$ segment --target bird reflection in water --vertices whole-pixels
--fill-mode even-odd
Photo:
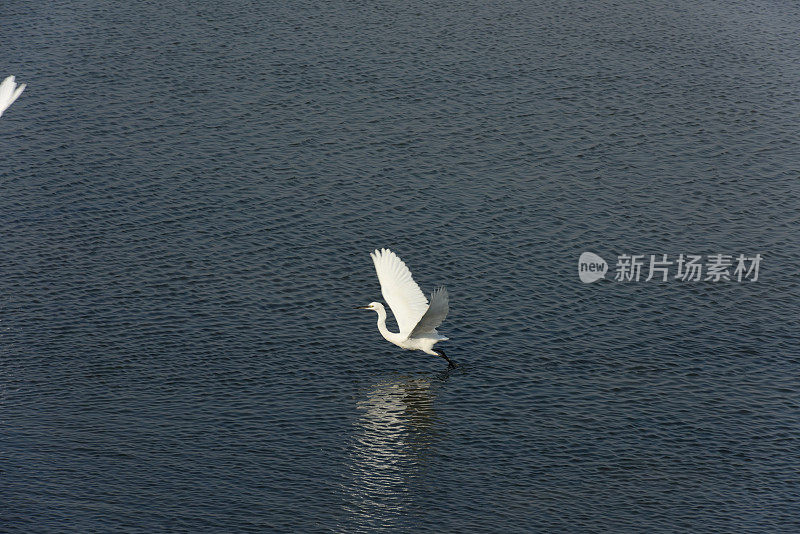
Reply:
[[[414,506],[415,495],[428,491],[426,480],[426,467],[437,450],[436,446],[441,430],[434,407],[435,388],[448,377],[445,372],[434,377],[404,377],[373,385],[356,405],[361,414],[356,423],[355,438],[350,451],[350,479],[347,507],[360,521],[364,527],[391,527]]]

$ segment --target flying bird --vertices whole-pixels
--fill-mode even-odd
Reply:
[[[18,88],[13,75],[6,77],[0,85],[0,116],[2,116],[3,112],[17,99],[25,88],[27,84],[20,84]]]
[[[382,295],[392,310],[400,331],[396,333],[388,330],[386,326],[387,315],[384,305],[379,302],[372,302],[366,306],[360,306],[356,309],[365,309],[377,311],[378,317],[377,326],[382,336],[388,341],[406,350],[421,350],[428,354],[440,356],[446,360],[450,368],[455,368],[456,364],[448,358],[443,350],[432,348],[435,344],[449,339],[437,332],[436,328],[443,322],[449,311],[449,302],[447,290],[443,287],[438,288],[431,293],[430,304],[417,284],[413,280],[411,273],[405,264],[395,253],[388,249],[380,249],[370,254],[374,264],[381,287]]]

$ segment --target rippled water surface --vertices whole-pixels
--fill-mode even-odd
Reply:
[[[3,43],[0,76],[14,74],[29,87],[0,120],[0,430],[0,530],[12,532],[800,532],[800,291],[798,287],[800,177],[800,8],[792,2],[584,2],[411,0],[407,2],[12,2],[0,6]],[[377,332],[374,313],[351,309],[382,298],[368,252],[389,246],[407,262],[425,292],[446,283],[451,295],[451,314],[440,330],[451,339],[441,345],[461,366],[450,373],[441,359],[391,346]],[[756,282],[614,282],[617,255],[763,255]],[[595,251],[612,266],[607,280],[588,285],[578,280],[577,260],[582,251]]]

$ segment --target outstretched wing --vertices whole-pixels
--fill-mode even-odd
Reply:
[[[25,88],[26,84],[21,84],[18,88],[14,76],[8,76],[0,85],[0,116],[19,96]]]
[[[443,321],[446,317],[449,311],[449,298],[446,288],[441,287],[431,293],[430,305],[425,313],[411,332],[409,337],[414,337],[423,334],[436,332],[434,331]]]
[[[417,324],[428,308],[428,302],[418,285],[414,281],[409,270],[405,264],[395,253],[387,249],[380,249],[370,254],[373,260],[381,287],[381,291],[385,300],[390,307],[398,324],[401,335],[408,335]]]

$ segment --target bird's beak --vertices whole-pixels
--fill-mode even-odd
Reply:
[[[370,309],[369,306],[357,306],[359,307],[355,307],[354,309]]]

